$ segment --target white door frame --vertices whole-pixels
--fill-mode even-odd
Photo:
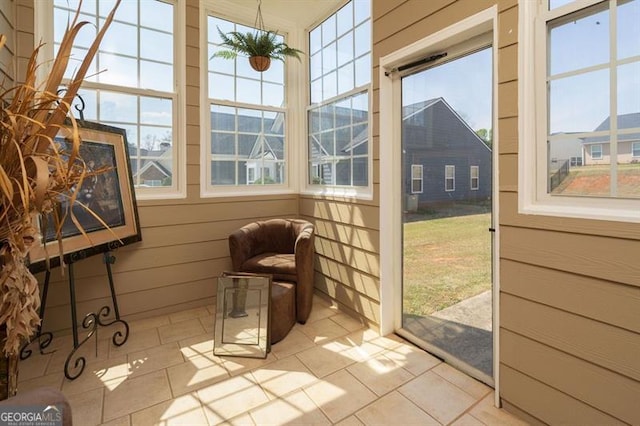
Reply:
[[[493,194],[493,223],[498,225],[498,142],[499,142],[497,113],[498,85],[497,59],[498,55],[498,11],[496,5],[467,18],[438,32],[380,58],[379,76],[380,86],[380,134],[379,139],[380,177],[380,206],[380,332],[384,335],[392,332],[401,327],[402,317],[402,238],[399,230],[402,223],[401,211],[402,193],[397,189],[401,187],[401,154],[398,148],[401,141],[401,76],[394,70],[399,66],[445,51],[449,47],[491,31],[493,36],[493,143],[492,147],[493,159],[493,174],[492,178]],[[499,407],[499,227],[494,225],[495,231],[493,249],[493,321],[492,325],[493,341],[493,370],[495,386],[495,404]]]

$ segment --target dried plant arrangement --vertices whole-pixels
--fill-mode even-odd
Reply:
[[[62,198],[66,197],[72,205],[84,179],[88,176],[87,168],[79,155],[81,140],[70,108],[119,4],[117,0],[92,44],[63,91],[59,93],[71,55],[72,45],[81,28],[90,23],[78,20],[82,1],[64,33],[57,54],[50,64],[44,82],[37,84],[36,74],[40,65],[37,60],[40,46],[34,49],[21,82],[7,89],[0,82],[0,328],[6,328],[6,339],[2,342],[2,349],[6,357],[16,357],[22,344],[33,334],[40,322],[38,311],[40,300],[38,284],[25,263],[30,247],[37,242],[35,223],[39,214],[52,213],[53,222],[47,225],[54,227],[61,245],[61,227],[67,215],[84,234],[72,211],[63,211],[62,216],[55,213]],[[69,147],[64,148],[55,138],[63,131]],[[6,37],[0,33],[0,49],[4,48]]]

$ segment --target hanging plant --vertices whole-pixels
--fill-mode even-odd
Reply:
[[[300,60],[300,55],[302,51],[288,46],[286,43],[278,41],[278,33],[273,31],[258,30],[254,32],[243,33],[234,31],[225,34],[218,27],[218,32],[222,41],[221,46],[225,48],[214,53],[211,57],[220,57],[226,59],[234,59],[240,54],[249,58],[249,62],[253,69],[257,71],[262,72],[268,69],[272,60],[277,60],[284,61],[286,57],[293,57]]]
[[[234,31],[226,34],[217,28],[219,34],[222,41],[221,45],[223,49],[213,54],[212,57],[221,57],[227,59],[235,59],[239,54],[248,57],[251,67],[258,72],[266,71],[270,66],[272,59],[284,61],[286,57],[293,57],[300,60],[300,56],[303,52],[297,49],[289,47],[286,43],[279,41],[279,36],[277,31],[267,31],[265,28],[261,10],[261,0],[258,0],[257,12],[254,27],[257,29],[253,32],[243,33]]]

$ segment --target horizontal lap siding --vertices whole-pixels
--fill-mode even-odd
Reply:
[[[298,217],[298,196],[294,194],[276,196],[201,198],[199,180],[200,148],[200,121],[199,52],[199,20],[198,1],[192,0],[187,3],[187,72],[188,76],[186,96],[187,108],[187,198],[176,200],[139,200],[138,205],[143,241],[115,251],[116,261],[113,267],[114,282],[121,315],[126,319],[137,319],[215,303],[216,278],[221,272],[231,269],[227,238],[232,231],[254,220],[278,217]],[[93,256],[74,265],[78,311],[81,320],[84,314],[110,304],[109,288],[102,256]],[[44,324],[46,329],[56,331],[69,330],[70,324],[68,270],[63,277],[59,268],[53,271]],[[41,283],[44,277],[41,273],[38,278]]]
[[[517,1],[499,1],[499,98],[498,121],[500,189],[500,287],[500,392],[505,408],[530,421],[551,424],[640,424],[640,296],[640,225],[628,223],[571,219],[518,213],[518,148]]]
[[[378,207],[365,203],[336,201],[322,198],[300,196],[300,217],[314,223],[316,232],[315,240],[316,258],[315,286],[317,290],[334,301],[342,308],[361,317],[373,326],[379,325],[379,232]]]

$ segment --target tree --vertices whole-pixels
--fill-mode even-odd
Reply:
[[[490,148],[492,147],[493,138],[492,133],[492,129],[488,129],[482,128],[477,130],[476,129],[476,134],[484,141],[486,145]]]

